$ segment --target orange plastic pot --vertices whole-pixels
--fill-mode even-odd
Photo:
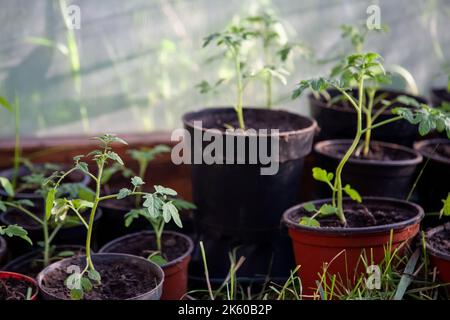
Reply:
[[[436,234],[440,232],[450,232],[450,223],[446,223],[446,224],[439,226],[429,230],[426,234],[427,244],[427,251],[432,266],[437,268],[438,272],[438,279],[444,283],[450,283],[450,255],[441,251],[434,247],[432,243],[431,244],[429,240]]]
[[[300,225],[298,220],[294,220],[295,214],[304,207],[304,203],[288,209],[283,216],[283,221],[288,227],[290,236],[292,240],[296,264],[300,266],[298,273],[303,286],[303,295],[314,295],[317,291],[321,278],[325,274],[328,280],[334,275],[340,287],[350,288],[355,282],[366,270],[362,257],[366,256],[369,264],[379,264],[385,256],[386,248],[390,248],[391,252],[403,243],[410,241],[418,232],[420,222],[424,215],[423,209],[418,205],[405,201],[389,198],[365,197],[362,201],[367,208],[382,208],[387,206],[402,209],[406,209],[412,213],[406,220],[392,224],[357,228],[311,227]],[[331,199],[312,201],[317,208],[325,203],[331,203]],[[351,201],[350,199],[344,199],[344,206]]]

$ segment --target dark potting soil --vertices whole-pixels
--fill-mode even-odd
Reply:
[[[369,160],[380,161],[400,161],[413,159],[415,155],[400,149],[385,147],[381,145],[376,142],[372,141],[370,145],[368,154],[364,155],[362,151],[362,145],[359,146],[351,157],[351,159]],[[347,151],[350,145],[346,143],[326,145],[323,150],[325,153],[335,155],[339,157],[343,157]],[[360,153],[356,154],[358,150]]]
[[[432,247],[439,252],[449,255],[450,255],[450,226],[447,225],[439,232],[434,233],[432,237],[427,239],[428,244]]]
[[[118,253],[122,253],[139,256],[146,258],[157,250],[156,245],[156,238],[153,234],[144,233],[129,238],[119,243],[116,243],[110,252]],[[188,251],[189,247],[189,243],[186,242],[184,238],[172,233],[167,233],[162,236],[161,242],[162,250],[162,254],[166,261],[172,261],[180,257]]]
[[[265,129],[270,133],[270,129],[278,129],[280,133],[299,130],[303,129],[311,125],[310,121],[285,111],[271,112],[265,112],[269,110],[264,110],[261,112],[256,112],[259,110],[251,109],[244,109],[244,120],[246,129],[252,129],[256,130]],[[224,112],[210,112],[198,119],[202,121],[203,127],[207,129],[217,129],[221,131],[225,131],[229,125],[233,128],[239,128],[239,123],[235,112],[229,112],[226,108]]]
[[[357,228],[386,225],[404,221],[414,217],[417,214],[408,210],[384,204],[371,205],[370,207],[363,204],[353,203],[346,203],[344,206],[344,213],[348,224],[343,228]],[[336,215],[318,219],[321,227],[343,227]],[[303,209],[293,213],[290,218],[294,221],[300,221],[300,218],[304,216],[311,216],[312,214]]]
[[[6,279],[0,279],[0,301],[9,300],[26,300],[28,288],[32,288],[34,294],[34,288],[27,282],[23,280],[11,278]]]
[[[144,274],[141,268],[131,263],[127,263],[115,261],[114,263],[96,263],[95,267],[101,276],[101,284],[95,283],[92,290],[85,293],[83,300],[123,300],[133,298],[153,290],[158,285],[158,279],[154,275],[147,273]],[[70,290],[65,286],[64,282],[68,275],[66,271],[69,265],[78,265],[82,270],[85,264],[84,258],[73,259],[68,260],[58,268],[47,274],[42,281],[42,285],[45,291],[61,299],[70,300]]]
[[[28,276],[34,278],[44,269],[43,256],[43,252],[41,253],[36,253],[36,255],[30,256],[29,260],[15,267],[13,271],[17,273],[23,274]],[[54,252],[51,253],[50,263],[58,261],[71,256],[80,256],[85,254],[85,250],[81,248],[77,250],[71,250],[62,248],[62,249],[57,248]],[[61,256],[62,253],[64,253],[64,256]]]
[[[437,158],[441,159],[445,161],[449,161],[450,159],[450,143],[446,144],[439,144],[438,146],[435,144],[431,144],[423,146],[421,151],[427,155],[429,155],[435,158]]]

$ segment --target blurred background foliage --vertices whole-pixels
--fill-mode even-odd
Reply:
[[[145,132],[157,130],[166,130],[180,126],[181,115],[185,112],[206,106],[230,105],[235,99],[234,87],[226,83],[204,96],[195,86],[203,80],[213,81],[233,76],[233,64],[225,59],[214,59],[223,53],[212,46],[202,49],[203,38],[211,33],[222,30],[233,21],[268,10],[280,18],[281,23],[278,27],[283,36],[281,40],[301,43],[303,52],[289,57],[285,68],[290,72],[286,86],[275,81],[274,100],[275,106],[307,114],[306,100],[290,101],[290,93],[299,80],[324,74],[335,60],[351,50],[351,42],[341,39],[340,24],[365,24],[367,7],[373,3],[381,7],[381,23],[390,27],[388,32],[369,34],[365,49],[381,52],[387,66],[400,65],[413,75],[421,94],[427,95],[430,86],[445,85],[443,70],[447,68],[450,48],[450,0],[381,0],[377,1],[355,0],[143,0],[0,0],[2,28],[0,35],[0,94],[11,101],[18,97],[21,105],[22,135],[37,136],[88,134],[103,132]],[[263,81],[253,81],[245,92],[245,105],[259,106],[264,104]],[[81,8],[81,29],[69,29],[65,23],[63,7],[74,4]],[[0,110],[0,137],[12,137],[14,130],[13,117],[5,110]],[[251,57],[260,57],[261,46],[257,44],[245,49]],[[404,87],[405,83],[399,76],[392,85],[398,88]],[[255,64],[261,63],[256,59],[250,59]]]

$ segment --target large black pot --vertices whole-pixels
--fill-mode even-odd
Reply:
[[[317,121],[320,129],[317,140],[342,139],[349,139],[355,137],[357,119],[355,111],[351,105],[344,101],[337,102],[330,105],[324,97],[316,98],[313,94],[309,94],[309,102],[311,116]],[[390,142],[409,146],[411,147],[417,136],[417,127],[404,120],[400,120],[373,130],[372,137],[375,140]],[[426,99],[422,97],[410,95],[402,92],[384,89],[377,92],[376,97],[382,94],[387,94],[386,99],[392,100],[401,95],[406,95],[414,98],[420,102],[426,103]],[[386,120],[393,117],[391,110],[388,109],[377,118],[376,122]],[[332,98],[340,95],[339,90],[331,89],[327,91]],[[395,106],[400,107],[408,107],[396,102]],[[353,96],[357,96],[357,90],[353,90]],[[375,104],[374,111],[379,107]],[[363,119],[363,125],[365,125],[365,119]]]
[[[441,106],[444,102],[450,103],[450,94],[447,90],[446,88],[432,88],[431,91],[431,102],[433,106],[437,107]]]
[[[426,212],[437,213],[442,207],[442,200],[445,199],[450,191],[450,151],[450,140],[446,139],[431,139],[417,142],[414,145],[414,149],[421,153],[424,158],[422,167],[423,171],[417,186],[420,205],[424,208]],[[427,227],[440,225],[444,221],[449,221],[445,217],[439,220],[437,216],[426,216],[423,224]],[[447,151],[446,155],[444,152],[444,147]]]
[[[280,217],[285,210],[297,202],[300,188],[300,178],[302,171],[304,157],[310,152],[316,125],[315,121],[299,115],[287,112],[262,109],[245,109],[244,116],[248,128],[263,129],[280,129],[279,134],[260,135],[239,132],[225,133],[224,124],[238,127],[235,112],[232,108],[212,108],[186,114],[183,118],[185,128],[193,138],[186,142],[190,148],[192,176],[193,199],[198,209],[194,214],[199,239],[204,241],[208,256],[209,271],[213,280],[221,281],[227,274],[227,265],[222,262],[234,247],[239,246],[242,253],[248,260],[238,275],[245,277],[256,277],[263,269],[266,274],[273,254],[281,264],[278,270],[272,269],[275,274],[287,275],[293,262],[292,254],[285,253],[285,246],[279,243],[288,243],[288,239],[280,236]],[[259,159],[253,163],[249,161],[252,142],[261,137],[268,137],[267,141],[260,141],[259,145],[270,149],[278,139],[279,143],[278,161],[274,161],[279,167],[278,172],[272,175],[261,175],[261,169],[265,167]],[[219,159],[234,164],[217,164],[195,163],[195,155],[202,155],[209,142],[194,144],[197,135],[202,141],[207,129],[216,129],[212,141],[225,138]],[[194,277],[202,277],[201,258],[199,251],[195,249],[192,260],[193,265],[198,264],[198,268],[192,267]],[[230,148],[230,144],[238,145],[239,141],[244,141],[245,151],[241,154],[228,154],[228,158],[224,156],[226,148]],[[246,159],[243,164],[236,164],[239,156]],[[202,121],[201,128],[193,121]],[[279,249],[283,252],[273,252]]]
[[[382,149],[393,158],[390,160],[371,160],[355,158],[350,158],[344,168],[342,174],[342,180],[344,185],[349,184],[363,196],[390,197],[400,199],[405,199],[408,195],[413,186],[417,166],[421,163],[422,157],[418,152],[406,147],[389,143],[375,141],[371,141],[371,146],[375,146]],[[316,156],[317,162],[316,166],[320,167],[330,172],[334,172],[342,158],[343,154],[335,152],[340,149],[344,153],[349,147],[352,141],[344,139],[342,140],[328,140],[319,142],[315,144],[314,149]],[[317,182],[318,197],[322,198],[330,195],[330,190],[328,186],[321,182]]]
[[[43,241],[43,231],[41,226],[23,213],[22,213],[12,209],[0,215],[0,223],[4,225],[18,224],[27,230],[29,236],[33,243],[33,247],[27,242],[17,237],[7,238],[10,253],[12,258],[15,258],[38,248],[38,242]],[[80,223],[80,224],[62,227],[58,232],[55,238],[53,239],[52,244],[77,245],[84,245],[86,240],[86,227]],[[102,211],[98,207],[94,222],[94,233],[93,231],[94,247],[96,244],[96,237],[97,227],[102,216]],[[32,209],[33,212],[39,212],[39,206],[37,206],[36,210]],[[42,213],[37,215],[42,217],[44,214]],[[49,233],[53,230],[50,228]],[[21,220],[17,220],[19,216]]]

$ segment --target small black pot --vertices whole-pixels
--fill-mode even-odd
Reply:
[[[115,268],[117,264],[123,264],[131,266],[138,269],[143,276],[143,278],[151,276],[156,278],[157,282],[156,286],[142,293],[137,296],[127,297],[123,299],[130,300],[159,300],[161,296],[164,279],[164,274],[162,269],[154,263],[144,258],[125,254],[109,253],[104,253],[102,254],[96,254],[92,255],[93,262],[97,270],[101,268]],[[59,273],[66,271],[69,266],[77,266],[82,270],[85,264],[85,256],[80,256],[75,258],[66,258],[50,265],[38,274],[37,281],[40,289],[41,297],[45,300],[67,300],[52,293],[52,288],[48,288],[48,279],[52,274]],[[120,281],[124,282],[119,278],[115,279],[116,285],[120,288]],[[64,278],[58,286],[65,287]]]
[[[67,181],[71,183],[79,183],[84,186],[88,186],[91,179],[88,175],[83,173],[80,171],[75,171],[67,177]],[[16,199],[42,200],[43,200],[43,196],[35,192],[35,190],[27,190],[27,191],[15,193],[14,198]],[[30,174],[30,170],[24,166],[20,166],[18,173],[19,178],[18,181],[20,181],[20,178],[29,174]],[[8,169],[0,172],[0,176],[7,177],[10,181],[13,176],[14,169]],[[7,193],[2,189],[0,189],[0,197],[8,197]],[[60,165],[63,170],[68,168],[67,165]],[[51,170],[49,174],[53,173]],[[42,165],[36,165],[39,166],[44,166]]]
[[[257,263],[266,270],[270,263],[273,247],[280,247],[277,243],[283,240],[280,234],[280,218],[283,212],[298,201],[299,190],[304,157],[310,152],[315,130],[317,126],[314,120],[287,111],[248,108],[243,110],[247,127],[259,129],[280,129],[279,134],[253,135],[240,132],[225,133],[224,125],[228,124],[238,128],[235,111],[231,108],[212,108],[186,114],[183,118],[184,125],[192,138],[188,144],[191,152],[193,200],[197,207],[194,216],[199,238],[205,242],[205,247],[222,261],[228,257],[228,252],[236,246],[250,247],[253,254],[246,255],[248,268],[242,268],[241,277],[252,277],[256,275]],[[277,162],[279,169],[275,175],[261,175],[261,168],[266,167],[257,159],[254,164],[249,161],[251,141],[260,137],[269,137],[265,143],[260,141],[259,148],[263,146],[269,149],[274,140],[279,139],[279,158]],[[223,151],[219,159],[235,164],[217,164],[195,163],[195,155],[202,154],[209,142],[194,144],[195,137],[200,137],[202,142],[207,129],[216,129],[214,139],[223,139]],[[243,164],[237,164],[238,155],[234,154],[226,156],[226,149],[233,143],[235,148],[239,140],[244,141],[245,149],[245,160]],[[225,263],[209,266],[210,277],[221,279],[226,276]],[[199,250],[194,250],[191,270],[201,270],[202,263]],[[283,274],[288,275],[292,260],[292,253],[284,257],[287,261],[281,269]],[[193,121],[202,121],[202,128],[195,125]],[[267,247],[267,242],[274,245]]]
[[[417,166],[421,163],[422,157],[418,152],[406,147],[389,143],[375,141],[371,141],[372,146],[376,145],[387,152],[397,160],[371,160],[350,158],[344,168],[342,174],[342,180],[344,185],[349,184],[363,196],[390,197],[400,199],[405,199],[412,188],[414,181]],[[337,166],[342,158],[342,154],[338,154],[335,150],[348,150],[352,140],[325,140],[317,143],[314,147],[318,166],[330,172],[334,172]],[[317,182],[319,198],[329,196],[331,191],[328,186],[321,182]]]
[[[422,164],[423,171],[417,185],[420,205],[424,208],[426,212],[438,212],[442,207],[442,200],[445,199],[450,191],[450,152],[448,156],[437,152],[443,147],[450,149],[450,140],[446,139],[432,139],[416,142],[414,145],[414,149],[421,153],[424,158],[423,165]],[[436,226],[449,220],[446,216],[441,219],[436,216],[426,216],[423,223],[427,227]],[[435,148],[439,145],[438,149]]]
[[[33,243],[33,247],[27,242],[17,237],[14,237],[7,239],[10,253],[13,259],[17,257],[38,248],[38,242],[43,241],[43,231],[41,226],[24,214],[20,213],[22,218],[20,221],[16,220],[16,210],[9,210],[0,216],[0,220],[2,224],[7,225],[16,224],[21,225],[24,229],[28,231],[28,235]],[[86,227],[80,223],[75,226],[70,226],[61,228],[52,242],[52,244],[77,245],[84,245],[86,240]],[[95,246],[96,243],[96,237],[97,227],[102,217],[102,211],[98,207],[94,222],[93,240]],[[49,233],[53,232],[50,228]],[[37,216],[43,216],[43,213]]]
[[[6,240],[2,237],[0,235],[0,267],[2,267],[6,261],[7,259],[8,249]]]
[[[37,262],[37,260],[42,260],[43,256],[43,252],[42,249],[37,249],[16,258],[12,260],[4,266],[3,270],[19,273],[35,278],[40,271],[42,271],[43,267],[42,263]],[[54,247],[54,252],[73,251],[75,255],[85,254],[83,246],[69,245],[59,245]]]
[[[322,96],[319,100],[313,94],[309,94],[309,102],[311,116],[316,120],[319,126],[320,130],[317,138],[319,141],[333,139],[349,139],[355,137],[357,119],[355,111],[353,107],[342,102],[338,102],[329,106],[327,102]],[[372,131],[372,136],[374,140],[390,142],[408,146],[412,146],[417,136],[417,127],[404,120],[385,125]],[[384,89],[377,92],[376,96],[383,94],[387,94],[387,100],[395,99],[397,96],[404,95],[412,97],[422,103],[427,103],[426,99],[422,97],[410,95],[399,91],[388,90]],[[389,109],[380,115],[376,121],[381,121],[389,119],[393,116]],[[327,91],[332,98],[340,95],[339,90],[331,89]],[[396,107],[408,107],[397,102]],[[353,90],[353,96],[357,96],[357,90]],[[366,120],[363,119],[363,126]]]
[[[450,103],[450,94],[447,90],[446,88],[432,88],[431,91],[431,102],[433,106],[437,107],[441,106],[444,102]]]

